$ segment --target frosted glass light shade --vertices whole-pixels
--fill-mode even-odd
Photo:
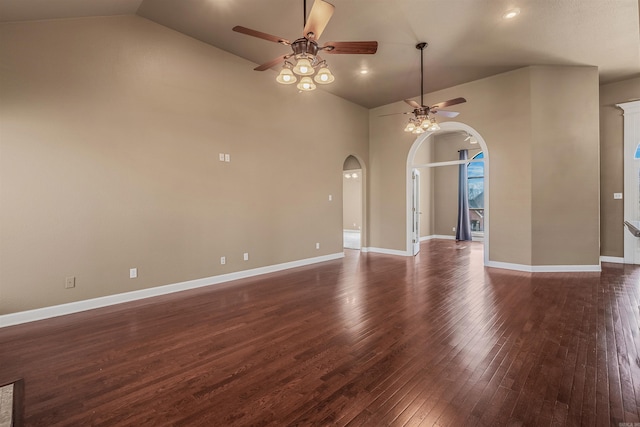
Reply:
[[[303,91],[311,91],[316,89],[316,86],[313,81],[310,77],[306,76],[301,79],[297,86],[297,88]]]
[[[313,75],[315,71],[310,62],[308,58],[302,58],[297,61],[297,62],[294,68],[293,67],[293,72],[299,75],[304,76],[308,76]]]
[[[280,72],[276,79],[277,82],[283,84],[292,84],[297,82],[297,78],[296,77],[293,73],[291,69],[287,68],[283,68]]]
[[[334,81],[335,79],[330,70],[326,67],[322,67],[318,72],[314,78],[315,81],[320,84],[328,84]]]

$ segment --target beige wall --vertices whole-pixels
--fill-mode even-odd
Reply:
[[[491,193],[491,242],[489,260],[529,265],[531,261],[531,192],[530,139],[531,113],[529,68],[523,68],[515,71],[464,84],[425,95],[425,103],[430,104],[461,96],[467,98],[467,103],[456,106],[455,110],[461,113],[455,120],[471,126],[481,134],[488,146],[491,165],[490,177]],[[379,116],[385,114],[406,111],[407,107],[403,101],[370,110],[370,223],[370,246],[406,251],[406,202],[405,177],[408,152],[415,139],[414,135],[403,132],[406,115]],[[511,161],[520,158],[521,162]]]
[[[599,245],[599,153],[598,72],[596,67],[531,67],[532,141],[532,230],[533,238],[532,265],[598,265],[600,252]]]
[[[0,29],[0,129],[0,315],[334,253],[342,252],[342,181],[340,177],[344,159],[351,153],[368,162],[367,110],[319,90],[308,94],[275,83],[275,72],[253,72],[256,65],[136,16],[1,24]],[[309,132],[308,122],[288,119],[302,111],[316,119],[318,132]],[[66,276],[76,276],[76,289],[64,290]],[[231,163],[218,162],[218,153],[230,153]],[[129,280],[128,271],[137,266],[140,277]],[[249,252],[250,261],[242,261],[242,253]],[[220,265],[220,256],[227,256],[227,265]]]
[[[368,111],[320,90],[306,95],[275,83],[273,72],[256,73],[251,63],[136,16],[1,24],[0,29],[0,232],[0,314],[37,308],[340,252],[342,221],[342,162],[351,153],[364,160],[367,172],[365,243],[370,247],[406,250],[406,172],[408,152],[415,138],[403,131],[407,115],[378,117],[387,113],[408,111],[403,101]],[[462,113],[456,120],[474,127],[488,143],[490,160],[490,260],[526,265],[597,264],[599,186],[609,193],[621,182],[621,115],[608,105],[638,96],[638,79],[602,87],[603,179],[598,182],[597,71],[588,67],[529,67],[425,95],[427,105],[462,95],[469,101],[455,108]],[[619,212],[603,199],[603,255],[621,256],[622,229],[617,227]],[[330,125],[310,133],[305,122],[287,120],[302,111]],[[77,288],[64,290],[64,278],[75,275]],[[231,163],[218,162],[218,153],[231,153]],[[140,269],[137,280],[127,278],[131,267]],[[242,261],[243,252],[249,252],[251,261]],[[227,265],[220,265],[220,256],[227,256]],[[428,225],[433,229],[433,207]],[[289,162],[293,157],[310,161]]]
[[[464,95],[468,102],[455,107],[461,113],[457,119],[478,131],[487,144],[490,165],[488,183],[490,190],[490,261],[527,265],[597,265],[599,261],[598,154],[597,69],[593,67],[573,67],[543,66],[525,68],[425,95],[428,104]],[[405,173],[408,151],[416,138],[402,131],[405,116],[379,117],[384,114],[406,110],[404,103],[400,102],[370,110],[371,208],[370,225],[371,246],[400,250],[406,250],[406,210]]]
[[[624,161],[623,150],[624,146],[623,123],[623,111],[614,105],[627,101],[640,98],[640,77],[624,81],[601,86],[600,93],[600,178],[601,199],[600,203],[601,225],[600,235],[601,239],[601,256],[624,257],[624,200],[613,200],[613,193],[624,192]]]

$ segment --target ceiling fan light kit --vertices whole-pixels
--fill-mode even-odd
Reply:
[[[282,68],[276,79],[278,83],[288,85],[298,82],[296,75],[302,77],[296,87],[302,91],[311,91],[317,88],[314,81],[319,84],[330,84],[336,79],[329,69],[327,62],[317,54],[321,51],[331,54],[374,54],[377,50],[377,41],[347,42],[328,42],[319,47],[317,41],[333,14],[335,7],[331,4],[323,0],[315,0],[307,21],[306,18],[306,0],[303,0],[304,15],[305,19],[303,37],[291,42],[283,38],[240,26],[233,27],[233,31],[292,47],[292,53],[283,55],[255,68],[256,71],[263,71],[282,63]],[[292,57],[296,65],[289,61]],[[313,80],[310,78],[315,74]]]

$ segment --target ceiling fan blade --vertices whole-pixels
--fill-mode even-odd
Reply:
[[[254,30],[245,27],[239,26],[235,26],[232,30],[240,33],[259,38],[266,40],[271,41],[285,45],[290,45],[290,41],[286,39],[280,37]]]
[[[324,44],[323,49],[327,49],[324,52],[332,54],[375,54],[377,50],[378,45],[377,41],[354,41],[352,42],[328,42]]]
[[[409,114],[413,114],[413,112],[400,112],[398,113],[392,113],[388,114],[380,115],[377,117],[382,117],[394,115],[398,115],[402,114],[405,115]]]
[[[458,98],[457,98],[442,102],[434,105],[429,108],[433,109],[437,109],[459,104],[467,102],[465,98],[460,97]]]
[[[434,110],[430,111],[434,114],[444,116],[444,117],[453,118],[459,115],[461,113],[457,112],[443,110],[439,110],[433,111]]]
[[[278,57],[268,62],[258,66],[258,67],[254,68],[255,71],[263,71],[271,68],[279,64],[282,64],[283,62],[289,55],[285,54]]]
[[[309,38],[316,40],[319,39],[334,12],[335,6],[323,0],[315,0],[303,31],[303,36]],[[309,36],[309,33],[313,33],[313,37]]]
[[[404,102],[405,102],[413,108],[415,109],[419,109],[423,107],[416,102],[417,101],[409,100],[404,100]]]

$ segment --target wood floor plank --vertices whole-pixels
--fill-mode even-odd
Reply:
[[[640,420],[640,267],[603,263],[603,273],[530,274],[482,267],[483,245],[433,239],[423,243],[416,258],[347,251],[345,258],[267,275],[0,329],[0,384],[24,377],[21,421],[28,426],[128,425],[218,426],[279,426],[283,425],[392,426],[603,426]]]

